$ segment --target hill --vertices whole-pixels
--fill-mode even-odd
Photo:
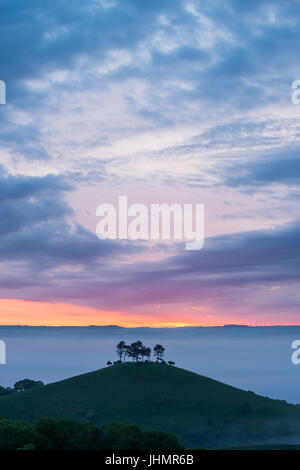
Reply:
[[[278,442],[297,444],[300,440],[296,441],[300,428],[300,407],[277,400],[261,397],[252,392],[246,392],[206,377],[175,367],[153,363],[145,364],[133,364],[127,363],[112,366],[24,392],[0,397],[0,416],[15,419],[23,419],[31,423],[43,416],[59,418],[64,417],[91,421],[98,424],[108,423],[115,421],[134,423],[145,429],[163,430],[177,435],[186,446],[212,448],[243,445],[265,444]]]

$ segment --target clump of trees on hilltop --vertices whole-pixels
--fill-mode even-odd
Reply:
[[[143,344],[142,341],[138,341],[134,342],[129,345],[126,344],[125,341],[120,341],[117,345],[116,349],[118,360],[113,362],[109,361],[108,360],[107,365],[129,362],[130,361],[137,363],[148,363],[153,362],[166,364],[167,363],[170,365],[175,365],[175,361],[170,361],[166,362],[164,358],[165,353],[165,349],[162,345],[158,344],[155,345],[152,352],[151,348]],[[154,361],[150,360],[153,355]]]

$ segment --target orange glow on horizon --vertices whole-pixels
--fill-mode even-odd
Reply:
[[[55,303],[36,301],[30,301],[15,299],[0,299],[0,325],[56,326],[86,326],[93,325],[97,326],[116,325],[123,327],[174,327],[197,326],[222,326],[228,324],[245,324],[252,326],[299,325],[299,322],[289,321],[271,321],[270,316],[268,321],[259,323],[253,319],[250,315],[241,317],[231,315],[221,314],[217,312],[213,315],[208,315],[199,307],[198,312],[193,312],[193,307],[188,314],[185,308],[177,312],[171,311],[161,312],[159,316],[154,314],[107,310],[103,310],[85,306],[81,306],[63,302]]]
[[[173,326],[196,326],[195,321],[189,321],[185,322],[179,321],[165,322],[160,318],[155,317],[148,314],[133,313],[120,311],[106,310],[102,310],[84,306],[80,306],[67,303],[54,303],[35,301],[28,301],[16,299],[0,299],[0,325],[56,326],[85,326],[94,325],[98,326],[113,325],[117,325],[125,327],[152,326],[152,327]]]

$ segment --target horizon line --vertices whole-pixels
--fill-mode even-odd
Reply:
[[[87,325],[52,325],[42,324],[38,325],[24,324],[0,324],[0,328],[3,327],[17,327],[40,328],[107,328],[112,327],[126,329],[136,329],[140,328],[157,329],[171,329],[194,328],[219,328],[238,327],[257,328],[264,327],[262,328],[273,327],[299,327],[300,324],[282,324],[262,325],[236,324],[204,325],[173,325],[149,326],[145,325],[135,326],[124,326],[116,324],[107,324],[97,325],[93,324]]]

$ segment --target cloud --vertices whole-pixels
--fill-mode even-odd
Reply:
[[[0,165],[0,197],[1,203],[7,200],[11,200],[28,198],[40,195],[49,196],[60,197],[62,192],[69,191],[74,189],[73,185],[62,176],[59,176],[51,174],[42,177],[19,175],[14,175],[8,172],[4,167]]]
[[[93,261],[113,255],[119,255],[139,252],[143,247],[124,242],[106,241],[100,241],[95,234],[91,232],[78,223],[68,223],[67,219],[74,215],[74,211],[63,197],[64,192],[75,188],[62,177],[49,174],[44,177],[36,177],[17,175],[11,175],[2,168],[0,174],[0,217],[3,222],[0,229],[0,260],[11,262],[27,263],[29,271],[33,265],[36,270],[42,269],[55,268],[68,264],[82,264],[87,267]]]
[[[205,243],[205,248],[199,252],[191,253],[183,251],[163,262],[135,266],[134,272],[127,272],[125,277],[127,282],[139,287],[130,299],[128,298],[129,302],[152,302],[156,303],[173,302],[205,302],[210,299],[216,299],[221,298],[229,304],[232,297],[237,295],[238,300],[241,304],[242,289],[253,289],[280,284],[299,283],[300,279],[300,221],[295,222],[269,230],[260,230],[208,238]],[[249,299],[250,305],[255,306],[255,299]]]
[[[300,5],[294,1],[275,3],[268,0],[199,2],[191,0],[116,0],[58,1],[18,0],[13,3],[3,0],[0,9],[3,26],[0,32],[1,79],[7,82],[7,105],[0,108],[1,136],[1,158],[14,174],[0,168],[0,218],[5,221],[0,227],[0,260],[6,271],[1,282],[13,295],[41,300],[58,298],[98,306],[124,306],[199,302],[227,304],[244,301],[256,308],[259,297],[252,294],[277,283],[298,283],[298,222],[271,230],[261,230],[209,238],[204,250],[192,256],[184,252],[151,262],[143,255],[150,254],[146,244],[100,240],[84,226],[82,213],[66,201],[66,194],[76,190],[78,199],[87,200],[92,191],[107,194],[119,189],[119,183],[146,182],[156,190],[161,182],[180,186],[180,197],[195,186],[209,190],[208,201],[231,197],[230,211],[235,215],[239,206],[239,192],[259,190],[264,193],[267,212],[277,214],[266,191],[275,184],[284,187],[289,202],[299,182],[299,112],[291,103],[291,81],[298,78],[298,57]],[[286,295],[278,288],[278,304],[283,305],[287,300]],[[217,218],[212,208],[211,220]],[[1,295],[8,295],[3,287]]]
[[[228,186],[239,187],[260,187],[272,184],[286,184],[292,189],[292,185],[298,185],[300,180],[300,149],[290,149],[286,147],[279,151],[270,154],[262,155],[259,160],[242,163],[238,163],[234,164],[235,170],[233,173],[233,165],[229,165],[225,171],[225,182]]]
[[[169,251],[168,256],[152,262],[134,257],[145,250],[145,246],[132,243],[121,244],[113,241],[100,242],[89,232],[81,227],[76,227],[72,230],[66,225],[42,225],[32,230],[16,234],[8,239],[2,238],[0,250],[0,260],[11,263],[17,260],[19,268],[15,272],[16,286],[20,282],[25,273],[27,282],[25,292],[21,289],[18,294],[10,276],[6,277],[10,285],[11,295],[21,295],[34,300],[63,301],[96,307],[121,310],[141,309],[153,307],[158,304],[168,306],[176,305],[177,310],[189,305],[199,305],[203,308],[216,308],[224,312],[240,309],[257,314],[280,309],[284,316],[284,306],[289,306],[290,310],[300,307],[300,299],[298,295],[300,277],[300,222],[299,220],[273,229],[244,232],[207,238],[204,249],[198,252],[186,252],[180,244],[177,248],[177,253]],[[32,285],[27,285],[30,278]]]
[[[3,122],[3,128],[1,134],[1,146],[8,148],[10,151],[12,156],[17,157],[22,156],[30,160],[48,160],[50,157],[46,148],[42,143],[42,132],[33,125],[22,125],[16,126],[11,124],[6,127]]]
[[[13,8],[9,1],[3,1],[1,8],[1,16],[6,26],[2,31],[0,38],[2,46],[0,58],[2,66],[3,79],[7,82],[40,76],[46,70],[50,71],[61,67],[66,68],[71,67],[76,59],[85,55],[89,56],[96,55],[103,58],[110,49],[121,47],[133,47],[148,34],[157,15],[162,12],[178,14],[183,10],[178,0],[171,2],[154,0],[142,4],[134,0],[128,0],[112,3],[110,8],[106,7],[103,3],[96,0],[90,0],[84,3],[78,0],[72,2],[72,7],[64,0],[59,0],[54,3],[49,0],[45,0],[42,9],[38,0],[30,0],[25,3],[21,0],[17,0]]]

